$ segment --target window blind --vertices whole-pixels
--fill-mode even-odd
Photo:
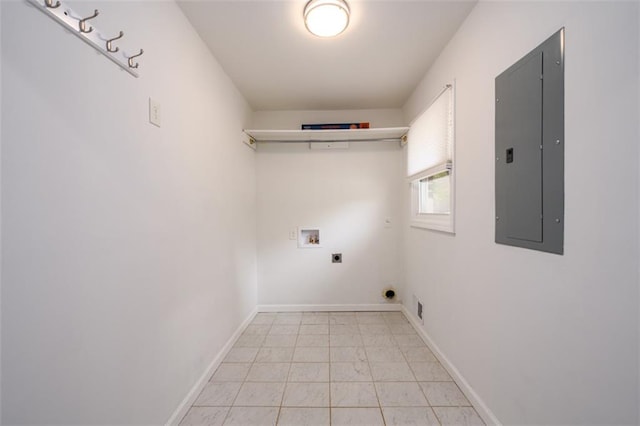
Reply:
[[[424,171],[446,163],[452,161],[453,141],[453,92],[452,85],[447,85],[444,89],[424,112],[414,120],[408,133],[408,147],[407,176],[412,177]]]

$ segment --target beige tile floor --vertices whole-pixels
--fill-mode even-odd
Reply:
[[[289,425],[294,426],[317,425],[388,425],[483,425],[481,418],[401,312],[297,312],[293,313],[259,313],[243,333],[183,419],[180,425]]]

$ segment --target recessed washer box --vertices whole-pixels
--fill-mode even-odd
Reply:
[[[317,248],[321,247],[321,233],[319,227],[298,227],[298,248]]]

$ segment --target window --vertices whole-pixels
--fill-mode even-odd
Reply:
[[[418,214],[450,214],[450,171],[446,170],[424,178],[419,180],[419,191]]]
[[[447,85],[437,98],[433,101],[429,108],[412,123],[408,136],[407,165],[408,182],[411,187],[411,226],[454,233],[454,171],[453,162],[454,140],[453,103],[453,85]]]

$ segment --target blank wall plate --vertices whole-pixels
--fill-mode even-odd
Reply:
[[[308,147],[312,150],[323,150],[344,149],[349,149],[349,142],[310,142]]]
[[[156,101],[149,97],[149,122],[157,127],[161,127],[161,110],[160,103]]]

